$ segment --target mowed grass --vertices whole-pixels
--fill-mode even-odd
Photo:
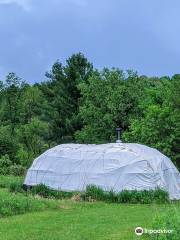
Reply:
[[[163,213],[169,208],[175,208],[180,214],[180,203],[163,205],[157,204],[159,205],[119,204],[99,202],[77,202],[70,200],[47,200],[52,202],[59,207],[54,208],[50,207],[40,211],[35,211],[19,215],[2,218],[0,218],[0,240],[76,240],[124,240],[149,239],[145,236],[137,237],[134,232],[135,227],[139,226],[147,228],[151,228],[152,221],[155,216]],[[0,189],[0,198],[8,194],[12,195],[12,193],[8,193],[6,189]],[[22,195],[18,194],[18,198]]]
[[[24,215],[22,215],[4,218],[0,220],[0,239],[7,240],[61,240],[98,240],[102,239],[109,240],[118,240],[120,239],[125,240],[140,239],[134,235],[134,228],[138,226],[150,228],[152,220],[155,215],[160,214],[170,207],[163,205],[132,205],[120,204],[92,203],[76,203],[69,200],[65,201],[59,201],[59,209],[55,210],[49,210],[41,212],[28,213]]]

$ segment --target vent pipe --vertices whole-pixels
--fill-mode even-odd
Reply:
[[[117,138],[116,143],[122,143],[121,138],[120,140],[121,136],[121,131],[122,129],[118,127],[117,129],[116,127],[116,132]]]

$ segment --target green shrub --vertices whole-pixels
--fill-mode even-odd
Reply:
[[[49,188],[45,185],[44,184],[40,184],[35,186],[32,186],[28,191],[24,191],[23,187],[22,182],[14,182],[9,185],[9,190],[10,192],[19,193],[24,193],[32,195],[38,195],[44,198],[62,199],[72,198],[71,197],[76,193],[72,192],[68,192],[60,191],[53,190]]]
[[[153,196],[153,195],[156,190],[148,190],[150,191],[144,190],[140,191],[134,190],[123,190],[117,194],[118,196],[118,202],[121,203],[137,203],[148,204],[154,202],[155,200]]]
[[[12,183],[17,183],[22,185],[23,183],[23,178],[18,176],[19,177],[15,176],[7,175],[6,176],[2,175],[0,175],[0,188],[9,188]]]
[[[117,194],[118,196],[118,202],[121,203],[127,203],[131,202],[132,197],[132,193],[131,192],[127,190],[124,190],[122,191]]]
[[[108,192],[104,192],[104,199],[105,199],[110,202],[118,202],[118,194],[117,194],[112,190]]]
[[[10,184],[9,189],[10,192],[19,193],[23,193],[24,192],[23,187],[21,182],[14,182]]]
[[[9,174],[9,168],[12,164],[12,162],[10,160],[8,155],[7,154],[3,156],[0,158],[0,174],[3,175]]]
[[[157,189],[154,190],[146,190],[140,191],[140,195],[139,199],[138,199],[140,203],[145,204],[149,204],[155,202],[156,202],[155,193],[157,197],[158,195],[156,192],[159,190]],[[160,203],[162,203],[166,202],[165,198],[164,201],[162,198],[162,202]]]
[[[86,187],[86,192],[81,195],[84,200],[92,200],[90,199],[105,201],[109,202],[126,203],[139,203],[143,204],[158,203],[165,203],[169,202],[169,197],[168,193],[163,190],[158,188],[154,190],[143,190],[139,191],[135,190],[124,190],[120,192],[116,193],[111,190],[112,191],[104,191],[99,187],[92,185],[90,185]]]
[[[169,202],[169,196],[167,192],[161,189],[158,188],[154,190],[143,190],[139,191],[135,190],[124,190],[118,193],[118,202],[121,203],[140,203],[144,204],[157,203],[165,203]]]
[[[2,194],[1,192],[0,203],[0,217],[21,214],[28,212],[37,211],[41,211],[50,208],[57,208],[57,203],[53,201],[54,202],[52,202],[45,200],[41,200],[33,198],[29,196],[27,197],[21,194],[19,195],[13,195],[5,192]]]
[[[14,162],[15,160],[15,156],[18,148],[18,144],[15,137],[12,137],[11,132],[11,126],[9,125],[5,126],[1,126],[5,124],[1,124],[0,129],[0,157],[8,155],[10,159]],[[2,122],[2,117],[1,120]]]
[[[86,188],[85,194],[84,195],[85,199],[89,199],[100,200],[104,200],[105,198],[106,193],[105,195],[105,193],[101,188],[94,185],[88,185]]]
[[[159,188],[157,188],[154,192],[153,196],[156,203],[165,203],[169,201],[169,196],[168,192],[165,191]]]
[[[48,187],[43,184],[38,184],[40,185],[33,186],[31,190],[30,190],[33,195],[37,195],[36,194],[41,196],[45,198],[52,197],[53,193],[52,195],[52,190],[48,188]]]
[[[139,203],[143,204],[158,203],[165,203],[169,202],[169,198],[168,193],[161,189],[149,190],[144,190],[140,191],[134,190],[124,190],[118,193],[113,192],[112,190],[110,191],[105,191],[101,189],[101,188],[94,185],[88,185],[86,188],[85,192],[78,193],[78,196],[80,196],[80,199],[87,201],[91,201],[93,200],[110,202],[121,203],[132,203],[134,204]],[[77,192],[71,192],[59,191],[51,189],[45,185],[44,184],[41,184],[34,186],[27,192],[33,195],[38,195],[44,198],[62,199],[66,199],[71,198],[75,195],[77,195]],[[20,192],[20,193],[24,192],[22,188],[22,182],[15,182],[11,184],[10,184],[9,188],[11,192],[16,192],[14,193]]]
[[[53,190],[49,188],[43,184],[38,184],[40,185],[33,186],[30,191],[33,195],[38,195],[45,198],[51,198],[60,199],[71,198],[73,196],[73,192],[69,192],[59,191]]]
[[[26,169],[23,166],[19,165],[13,164],[8,155],[7,154],[3,156],[0,159],[0,175],[9,175],[20,176],[24,175]]]
[[[15,165],[11,165],[9,168],[9,174],[12,175],[16,176],[20,176],[24,175],[26,170],[23,166],[14,164]]]
[[[21,163],[19,164],[25,167],[29,167],[31,164],[34,157],[33,153],[29,150],[29,151],[26,150],[21,146],[17,152],[16,156],[16,160],[17,158],[19,163]]]
[[[178,212],[179,210],[175,208],[174,210],[169,210],[159,216],[155,217],[155,218],[152,225],[152,229],[154,230],[158,229],[173,230],[172,233],[168,233],[164,234],[165,233],[157,234],[150,234],[149,237],[150,239],[155,240],[179,240],[180,238],[180,213]]]

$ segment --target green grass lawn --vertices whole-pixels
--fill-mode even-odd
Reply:
[[[0,239],[5,240],[46,240],[71,240],[69,239],[79,240],[106,239],[104,240],[116,239],[129,240],[134,239],[138,239],[134,233],[134,228],[138,226],[146,227],[147,228],[151,226],[151,222],[154,215],[162,213],[168,206],[156,205],[135,205],[117,204],[95,203],[78,203],[70,201],[59,201],[59,208],[55,210],[49,210],[24,214],[16,216],[4,218],[0,220]]]
[[[120,204],[97,202],[90,203],[86,202],[76,202],[69,200],[48,200],[54,202],[55,202],[56,208],[51,208],[51,206],[40,211],[32,212],[20,215],[0,218],[0,240],[76,240],[119,240],[148,239],[144,237],[137,237],[134,233],[135,227],[139,226],[149,228],[151,227],[152,220],[155,215],[163,213],[168,208],[172,208],[176,207],[178,212],[180,209],[180,203],[168,205],[134,205]],[[12,193],[8,193],[6,189],[0,189],[0,198],[8,194],[12,196]],[[36,199],[36,201],[42,201],[42,199]],[[19,193],[18,197],[20,197]]]

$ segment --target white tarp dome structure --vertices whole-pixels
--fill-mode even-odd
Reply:
[[[35,159],[27,174],[24,184],[30,186],[36,185],[41,183],[46,185],[53,189],[65,191],[81,191],[85,189],[87,185],[93,184],[102,188],[107,191],[111,190],[118,192],[124,189],[133,190],[154,189],[158,187],[162,188],[168,191],[171,199],[180,199],[180,174],[170,159],[165,156],[155,149],[143,145],[130,143],[112,143],[99,145],[91,144],[63,144],[55,147],[47,151]]]

